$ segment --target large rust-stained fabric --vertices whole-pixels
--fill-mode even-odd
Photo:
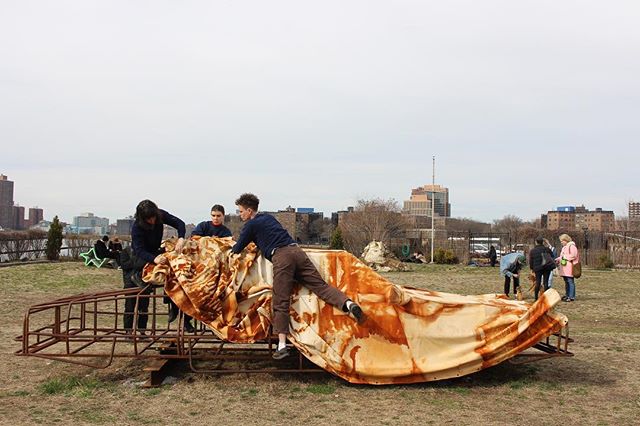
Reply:
[[[494,294],[465,296],[394,285],[346,251],[304,250],[328,284],[338,288],[360,304],[368,318],[359,326],[352,317],[320,300],[303,286],[296,288],[292,297],[290,340],[307,358],[324,369],[353,383],[385,384],[422,382],[461,376],[495,365],[516,355],[567,324],[567,317],[551,310],[561,299],[555,290],[549,289],[532,305]],[[230,255],[231,239],[193,237],[179,256],[169,252],[170,266],[146,266],[144,280],[159,283],[183,311],[208,325],[220,338],[233,342],[251,342],[268,337],[271,314],[272,263],[261,257],[252,243],[238,257]],[[173,245],[169,240],[166,247],[171,250]]]

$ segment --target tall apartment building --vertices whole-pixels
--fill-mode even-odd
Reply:
[[[319,212],[314,212],[314,208],[299,208],[297,210],[290,206],[284,210],[280,210],[276,212],[268,212],[277,219],[280,223],[288,232],[295,241],[303,243],[313,242],[317,241],[317,237],[314,233],[310,226],[314,221],[323,219],[323,213]]]
[[[433,208],[436,217],[451,217],[451,207],[449,201],[449,196],[448,189],[439,185],[425,185],[420,187],[412,189],[410,199],[403,202],[403,214],[408,215],[423,216],[427,216],[431,217]],[[434,204],[432,207],[432,201]]]
[[[629,220],[636,221],[640,221],[640,202],[633,202],[633,201],[628,203],[628,212]]]
[[[20,230],[25,229],[25,207],[17,205],[19,206],[14,205],[12,210],[13,210],[12,214],[13,218],[13,224],[12,228],[16,230]]]
[[[35,226],[36,225],[43,220],[44,220],[43,209],[36,207],[32,208],[29,208],[28,214],[27,227]]]
[[[18,205],[14,205],[14,182],[9,180],[7,176],[0,174],[0,227],[9,229],[22,230],[34,225],[43,220],[43,209],[36,208],[29,208],[29,218],[25,220],[25,208]]]
[[[13,208],[14,206],[13,196],[14,188],[14,182],[9,180],[7,176],[3,175],[0,175],[0,228],[14,228]]]
[[[571,206],[557,207],[555,211],[549,211],[541,216],[541,223],[543,227],[552,230],[557,230],[561,229],[572,230],[576,229],[580,230],[599,231],[609,231],[615,229],[615,216],[613,211],[606,211],[601,208],[597,208],[594,210],[589,210],[582,206],[575,207]]]

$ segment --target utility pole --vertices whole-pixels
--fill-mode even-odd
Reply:
[[[435,156],[432,157],[432,186],[431,199],[432,209],[431,214],[432,212],[431,229],[431,264],[435,263],[434,262],[434,243],[435,231],[434,227],[435,221],[434,222],[435,206]]]

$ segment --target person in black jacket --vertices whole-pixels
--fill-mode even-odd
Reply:
[[[165,223],[178,231],[178,240],[175,246],[175,252],[181,252],[185,242],[184,238],[186,230],[184,222],[166,211],[158,208],[156,204],[150,200],[142,200],[136,208],[135,220],[131,230],[132,246],[132,251],[135,258],[134,265],[135,272],[131,276],[133,283],[141,287],[145,286],[141,279],[141,273],[146,263],[167,264],[168,260],[164,254],[164,250],[161,246]],[[164,303],[169,303],[169,322],[174,321],[179,312],[178,307],[167,296]],[[191,317],[185,315],[184,329],[189,332],[194,332],[194,328],[190,322]]]
[[[543,237],[537,237],[535,241],[536,245],[529,253],[529,264],[531,269],[535,274],[535,300],[538,299],[541,283],[542,283],[545,291],[549,288],[549,278],[551,273],[555,267],[554,257],[550,249],[544,246],[544,241]]]
[[[491,244],[489,251],[489,255],[490,263],[491,267],[494,267],[497,261],[497,252],[494,246],[492,245]]]
[[[102,239],[96,240],[96,243],[94,245],[94,251],[97,258],[104,259],[113,259],[120,266],[119,259],[119,254],[111,250],[107,246],[107,242],[109,241],[109,237],[105,234]]]
[[[224,225],[224,219],[225,211],[223,206],[216,204],[211,209],[211,220],[200,222],[194,229],[191,234],[192,236],[221,237],[231,237],[232,235],[231,231]]]

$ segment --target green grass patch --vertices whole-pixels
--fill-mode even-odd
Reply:
[[[94,395],[96,391],[106,389],[111,391],[114,390],[114,385],[104,382],[92,377],[85,377],[81,378],[75,377],[66,377],[64,378],[52,378],[40,384],[39,387],[40,392],[45,395],[55,395],[59,394],[72,395],[86,398]]]
[[[249,388],[251,389],[248,389],[243,392],[242,393],[243,396],[253,397],[257,396],[259,392],[258,389],[253,388]]]
[[[458,394],[463,395],[468,395],[471,393],[471,389],[470,389],[466,387],[461,387],[457,386],[459,387],[454,387],[450,388],[451,391]]]
[[[314,394],[325,395],[329,395],[335,393],[336,389],[336,387],[332,385],[326,384],[312,384],[307,387],[307,392]]]

